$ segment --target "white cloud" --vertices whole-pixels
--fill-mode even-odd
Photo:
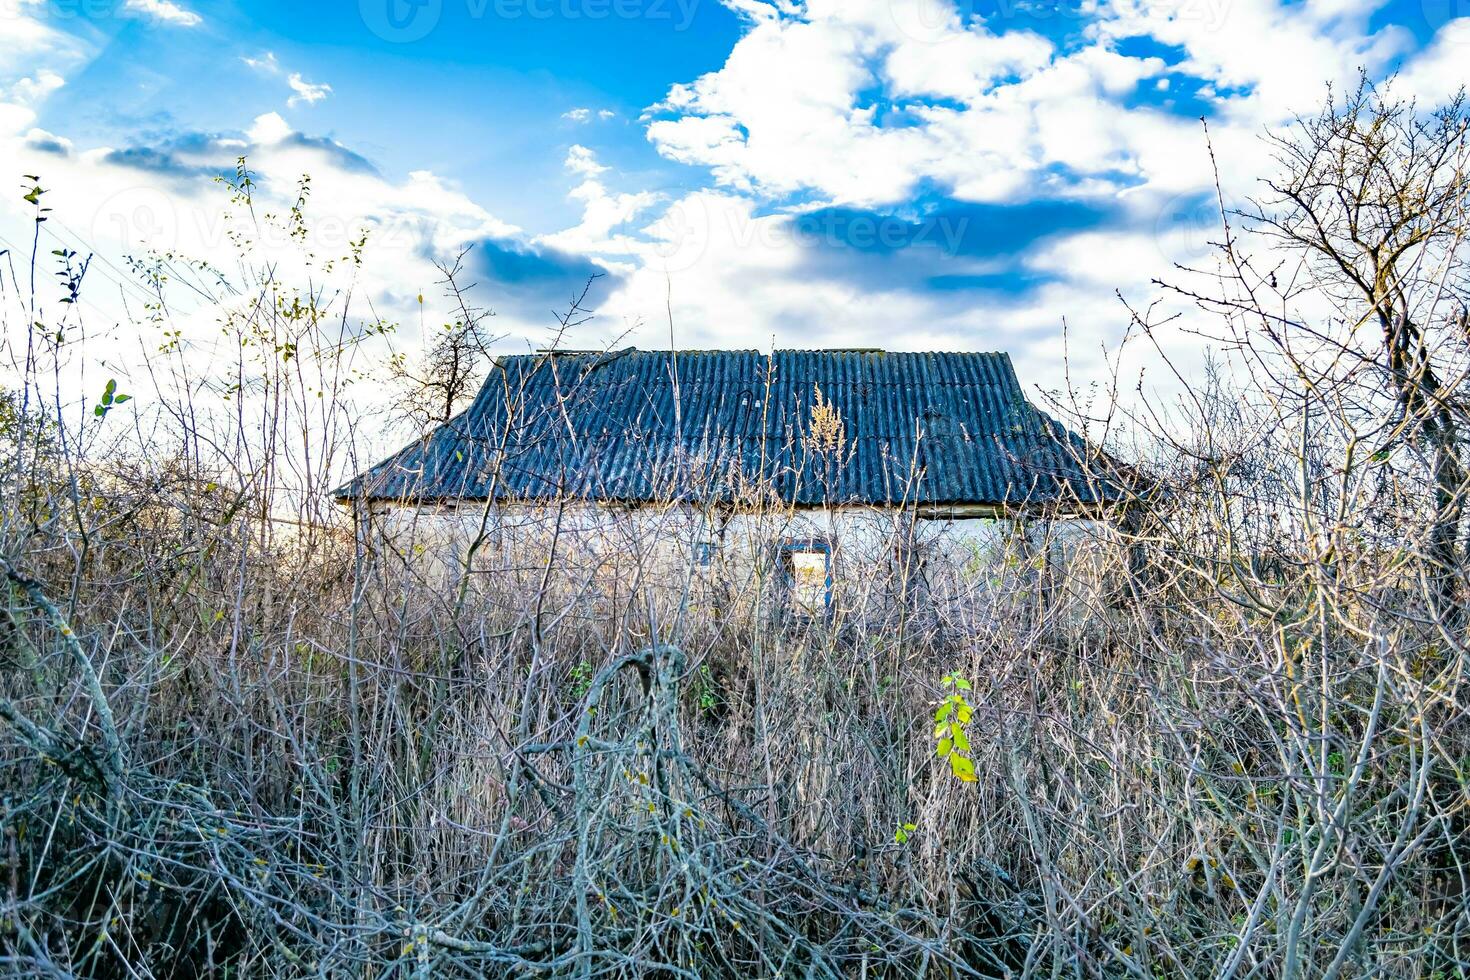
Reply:
[[[588,177],[595,177],[609,169],[598,162],[592,150],[579,144],[573,144],[569,149],[565,164],[566,168],[571,172]]]
[[[0,0],[0,82],[16,79],[21,75],[34,75],[43,65],[50,70],[77,63],[84,55],[83,44],[76,36],[55,29],[38,16],[33,16],[26,8],[30,7],[41,8],[40,0],[22,0],[19,6],[5,7],[6,0]]]
[[[305,81],[300,73],[293,72],[289,75],[288,83],[295,94],[289,98],[287,104],[292,107],[302,104],[310,105],[325,99],[332,91],[331,85],[323,83],[313,83]]]
[[[590,122],[595,118],[601,121],[606,121],[615,117],[617,113],[608,109],[595,110],[585,107],[577,107],[563,113],[561,118],[568,121],[579,124],[585,124]]]
[[[33,104],[42,100],[65,85],[63,76],[49,69],[41,69],[31,76],[20,79],[11,86],[10,93],[11,97],[22,104]]]
[[[25,143],[32,148],[48,149],[63,156],[70,155],[74,148],[74,144],[71,140],[38,127],[34,127],[27,131],[24,136]]]
[[[737,5],[752,24],[722,67],[689,83],[675,85],[650,112],[649,138],[661,154],[679,162],[708,167],[721,186],[775,198],[802,192],[859,206],[902,202],[922,183],[935,182],[959,198],[1005,200],[1037,193],[1116,193],[1141,182],[1177,183],[1158,147],[1141,143],[1140,136],[1187,135],[1191,129],[1130,95],[1144,87],[1168,90],[1167,72],[1195,76],[1216,92],[1224,124],[1258,129],[1318,100],[1327,81],[1347,81],[1360,65],[1379,71],[1405,49],[1410,37],[1401,27],[1370,30],[1369,17],[1382,0],[1324,0],[1288,5],[1274,0],[1202,0],[1161,11],[1157,0],[1110,0],[1089,8],[1081,45],[1060,51],[1051,40],[1016,26],[998,35],[939,0],[897,6],[885,0],[760,4],[752,0]],[[1141,36],[1185,50],[1185,61],[1171,67],[1158,57],[1123,56],[1115,48],[1120,39]]]
[[[187,28],[195,27],[202,23],[202,17],[196,13],[168,0],[125,0],[124,9],[151,19],[156,22]]]
[[[1369,30],[1375,0],[1198,0],[1162,16],[1158,0],[1103,0],[1071,42],[1017,28],[1021,13],[1000,34],[938,2],[723,0],[747,26],[722,68],[671,89],[649,112],[647,135],[659,154],[711,171],[717,187],[673,195],[621,190],[617,174],[583,141],[568,147],[564,165],[580,218],[573,227],[533,236],[488,214],[451,183],[425,171],[390,180],[342,145],[301,133],[276,112],[260,115],[239,135],[125,151],[77,147],[36,127],[34,104],[66,76],[68,39],[25,17],[0,28],[0,152],[21,170],[47,174],[58,219],[110,256],[165,242],[188,254],[219,258],[218,197],[208,178],[244,153],[263,176],[260,194],[279,206],[303,171],[314,175],[310,213],[335,244],[362,226],[373,230],[363,282],[381,316],[417,323],[417,292],[435,295],[432,257],[487,238],[591,256],[618,275],[595,320],[572,342],[592,346],[635,326],[628,343],[666,344],[665,301],[671,299],[678,342],[698,346],[853,346],[1010,349],[1026,381],[1059,383],[1057,341],[1064,316],[1072,327],[1078,377],[1100,369],[1094,351],[1127,323],[1112,290],[1146,301],[1149,279],[1205,257],[1207,230],[1190,210],[1212,179],[1202,131],[1189,113],[1168,111],[1163,100],[1198,99],[1211,105],[1211,135],[1233,195],[1262,170],[1261,126],[1318,103],[1325,80],[1349,81],[1358,64],[1379,73],[1405,50],[1406,35],[1396,28]],[[823,205],[910,211],[918,192],[985,204],[1039,200],[1082,202],[1104,216],[1097,225],[1018,239],[1016,255],[934,254],[933,272],[904,277],[895,267],[904,260],[816,246],[793,231],[793,215]],[[1435,44],[1405,64],[1404,81],[1414,92],[1442,93],[1464,75],[1454,41],[1470,34],[1468,19],[1444,25]],[[319,102],[331,87],[306,81],[267,50],[243,63],[291,87],[290,106]],[[1183,51],[1182,59],[1119,54],[1120,40],[1142,35]],[[931,288],[924,276],[984,279],[1024,272],[1021,286]],[[595,105],[568,109],[561,118],[579,125],[617,117]],[[498,325],[518,340],[541,330],[502,312]],[[12,201],[0,199],[0,223],[26,221]],[[486,282],[484,300],[494,307],[496,284]]]
[[[35,121],[35,114],[30,110],[17,104],[0,101],[0,135],[22,133]]]
[[[280,65],[274,52],[266,51],[256,57],[241,57],[242,62],[252,69],[268,74],[280,74]]]
[[[287,138],[292,132],[292,128],[278,113],[270,112],[256,117],[247,135],[251,142],[262,145],[269,145],[281,142]]]
[[[8,8],[0,7],[0,140],[26,133],[36,122],[36,106],[50,94],[64,85],[64,72],[85,61],[89,53],[85,42],[76,36],[56,29],[43,19],[44,8],[40,0],[13,0]]]
[[[666,305],[671,309],[675,345],[691,347],[771,347],[874,346],[889,349],[974,349],[977,332],[994,327],[1002,311],[976,308],[971,301],[938,299],[887,283],[819,273],[811,268],[809,246],[792,229],[788,215],[764,213],[745,195],[709,190],[680,197],[643,230],[629,256],[633,266],[620,287],[601,305],[599,330],[634,327],[626,342],[658,347],[669,344]],[[607,342],[608,336],[591,336],[586,343]]]
[[[307,82],[300,72],[289,72],[286,81],[293,93],[287,100],[287,107],[295,107],[302,104],[312,105],[325,99],[333,90],[329,84]],[[242,62],[251,68],[266,75],[277,76],[283,74],[284,70],[274,52],[267,51],[256,57],[241,57]]]
[[[679,323],[729,325],[709,340],[724,345],[791,324],[806,342],[1007,347],[1030,376],[1054,384],[1059,371],[1056,342],[1065,317],[1088,352],[1120,336],[1127,320],[1113,290],[1147,303],[1153,278],[1186,279],[1174,265],[1207,262],[1213,229],[1195,213],[1214,182],[1198,110],[1170,105],[1195,99],[1209,107],[1211,142],[1222,165],[1227,199],[1242,196],[1271,163],[1258,134],[1318,105],[1328,83],[1351,83],[1359,67],[1380,78],[1413,43],[1406,29],[1371,22],[1383,0],[1206,0],[1163,6],[1156,0],[1108,0],[1047,10],[1081,17],[1070,39],[1040,16],[1030,33],[1022,6],[994,33],[995,18],[960,17],[961,6],[941,0],[896,5],[886,0],[813,0],[805,4],[725,0],[747,18],[747,29],[720,69],[671,88],[647,113],[649,141],[665,158],[708,169],[721,192],[683,197],[649,235],[689,225],[690,213],[713,218],[700,234],[685,230],[667,281],[653,253],[613,299],[626,316],[659,309],[670,281]],[[1035,241],[1022,234],[1010,264],[1026,271],[1026,285],[950,292],[929,288],[920,274],[901,283],[874,260],[872,282],[834,273],[841,260],[815,264],[815,250],[778,233],[790,225],[783,211],[821,206],[910,210],[919,191],[965,202],[1079,201],[1105,215],[1095,228],[1056,231]],[[1435,48],[1407,68],[1417,85],[1441,93],[1465,73],[1445,27]],[[954,254],[940,264],[943,274],[982,281],[996,270]]]
[[[1406,93],[1418,97],[1422,103],[1432,104],[1449,99],[1466,86],[1470,78],[1466,65],[1470,55],[1470,16],[1448,21],[1438,30],[1431,44],[1406,64],[1398,79]]]
[[[610,193],[599,177],[610,169],[597,161],[594,151],[575,143],[569,149],[564,165],[568,172],[583,179],[570,193],[569,197],[582,203],[584,216],[576,227],[541,236],[536,241],[569,252],[599,254],[605,256],[639,255],[647,246],[625,234],[614,233],[658,202],[658,197],[651,192],[629,193]]]
[[[1103,41],[1140,35],[1183,48],[1188,56],[1176,69],[1210,80],[1220,91],[1241,90],[1223,103],[1235,118],[1257,122],[1275,122],[1320,99],[1327,83],[1350,84],[1360,68],[1376,74],[1411,45],[1413,36],[1404,27],[1390,26],[1370,30],[1370,18],[1384,0],[1317,0],[1305,3],[1288,3],[1275,0],[1206,0],[1182,5],[1173,16],[1159,17],[1159,0],[1110,0],[1094,31]]]
[[[358,317],[378,316],[403,325],[391,342],[411,350],[418,342],[417,327],[453,315],[447,307],[436,313],[441,275],[432,260],[484,239],[527,241],[523,231],[493,216],[452,184],[429,172],[415,172],[402,179],[386,178],[342,145],[295,130],[276,112],[258,116],[244,133],[228,136],[189,132],[142,147],[78,146],[41,130],[0,102],[0,157],[14,173],[40,173],[52,214],[40,229],[43,256],[60,247],[95,256],[82,297],[82,311],[94,325],[84,352],[88,363],[105,362],[110,372],[147,384],[146,360],[157,339],[134,321],[123,304],[145,301],[125,257],[145,257],[151,250],[168,251],[237,271],[225,215],[229,195],[216,186],[214,174],[233,172],[236,157],[245,156],[256,178],[253,192],[257,213],[285,213],[294,200],[299,175],[312,174],[312,193],[307,207],[308,247],[322,260],[346,255],[361,232],[369,233],[353,305]],[[217,313],[183,288],[170,314],[206,375],[218,332]],[[274,263],[287,279],[313,275],[302,263],[298,243],[256,227],[256,261]],[[0,237],[17,242],[37,228],[17,194],[0,197]],[[501,316],[506,329],[526,336],[542,327]],[[380,346],[364,349],[365,368],[380,362],[386,352]],[[43,309],[55,299],[55,290],[44,286],[40,298]]]

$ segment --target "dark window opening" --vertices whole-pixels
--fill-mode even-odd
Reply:
[[[831,549],[827,542],[818,540],[794,540],[785,542],[781,548],[782,569],[787,587],[787,598],[792,611],[815,615],[824,615],[830,606],[832,588]]]

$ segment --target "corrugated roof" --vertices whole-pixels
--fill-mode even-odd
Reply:
[[[755,483],[768,487],[789,504],[1021,504],[1095,499],[1074,458],[1082,443],[1026,400],[1005,353],[909,353],[870,351],[638,351],[513,356],[500,359],[470,408],[338,490],[338,497],[418,502],[489,498],[544,500],[559,496],[623,502],[738,498]],[[812,438],[812,421],[819,394],[841,420],[841,444]]]

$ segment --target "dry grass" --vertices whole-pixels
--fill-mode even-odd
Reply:
[[[354,321],[326,287],[295,292],[268,273],[216,295],[239,373],[201,389],[186,345],[166,343],[153,362],[158,400],[77,424],[74,398],[46,386],[51,363],[68,363],[72,308],[32,330],[21,390],[3,403],[0,661],[0,969],[24,976],[846,976],[1453,977],[1467,959],[1467,759],[1463,543],[1447,567],[1444,484],[1415,428],[1416,411],[1459,422],[1465,346],[1450,335],[1428,345],[1442,390],[1385,418],[1367,374],[1330,375],[1345,360],[1281,346],[1276,322],[1229,305],[1225,318],[1257,369],[1191,391],[1170,426],[1135,423],[1130,506],[1087,531],[1088,574],[1048,565],[1021,535],[984,561],[931,559],[922,581],[877,555],[839,554],[835,620],[800,628],[774,616],[771,567],[707,582],[686,563],[671,571],[658,520],[648,516],[585,548],[552,505],[512,545],[485,544],[463,570],[429,571],[410,534],[387,534],[324,502],[351,460]],[[973,783],[935,756],[933,713],[948,673],[966,678]],[[1234,242],[1226,285],[1262,282]],[[776,533],[787,515],[753,490],[748,507]],[[227,411],[206,412],[202,393],[227,396]]]

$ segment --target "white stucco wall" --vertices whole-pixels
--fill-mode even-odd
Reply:
[[[979,518],[925,519],[897,509],[852,508],[731,514],[685,506],[617,508],[585,504],[532,506],[468,504],[434,509],[393,509],[375,514],[372,524],[379,546],[401,553],[417,574],[443,581],[458,579],[469,559],[471,579],[496,587],[536,591],[542,575],[553,574],[567,595],[626,596],[635,589],[662,593],[695,603],[767,602],[782,583],[782,544],[815,540],[830,549],[831,601],[838,610],[853,611],[918,593],[937,600],[1001,586],[1009,577],[1073,564],[1078,545],[1088,537],[1089,525],[1078,521],[1050,522]]]

